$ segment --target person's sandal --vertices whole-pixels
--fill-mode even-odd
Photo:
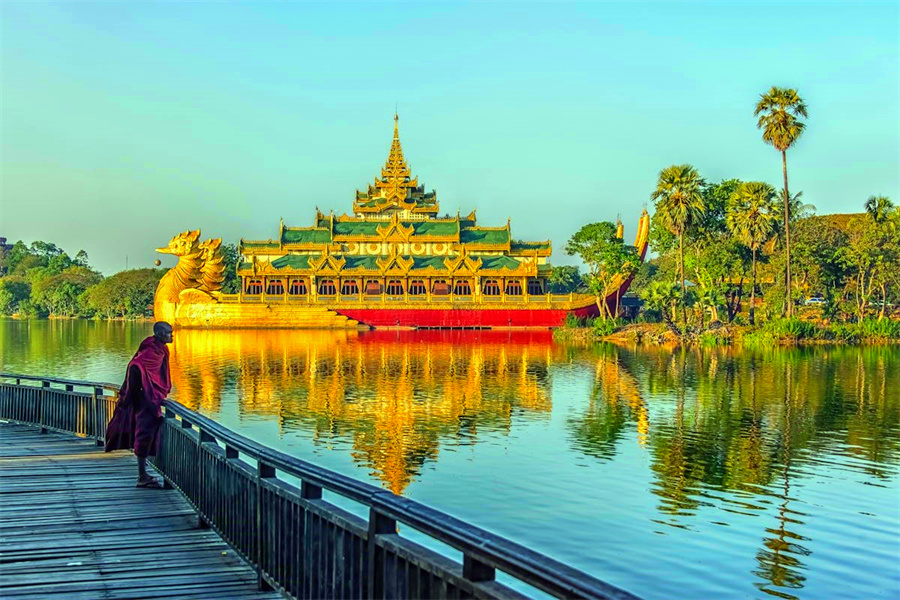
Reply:
[[[145,481],[138,481],[136,485],[137,488],[160,489],[163,489],[163,485],[155,478],[151,478]]]

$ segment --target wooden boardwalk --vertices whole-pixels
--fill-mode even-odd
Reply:
[[[257,574],[214,531],[198,528],[198,516],[177,490],[135,489],[136,461],[129,452],[104,453],[93,441],[56,433],[40,434],[36,428],[0,422],[0,598],[42,598],[57,594],[71,600],[154,598],[281,599],[279,592],[257,592]]]

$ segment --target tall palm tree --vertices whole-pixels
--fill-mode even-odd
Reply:
[[[786,304],[788,317],[792,317],[793,307],[791,292],[790,227],[790,200],[786,162],[786,152],[796,141],[805,129],[805,123],[799,120],[807,117],[807,106],[795,89],[773,87],[766,93],[761,95],[754,112],[758,119],[757,127],[763,131],[763,140],[782,153],[783,178],[784,220],[786,258]]]
[[[665,227],[679,239],[679,273],[682,291],[682,299],[687,298],[685,280],[684,257],[684,235],[693,224],[705,213],[706,207],[701,191],[705,182],[694,167],[686,164],[667,167],[660,172],[656,189],[650,196],[655,202],[656,212]],[[682,304],[682,322],[686,325],[686,308]]]
[[[733,193],[729,200],[726,217],[726,223],[729,229],[738,240],[750,248],[752,257],[751,286],[751,296],[749,317],[751,325],[755,324],[755,297],[757,277],[756,265],[758,249],[771,237],[777,226],[778,207],[775,200],[776,194],[775,190],[771,185],[761,182],[745,182]]]
[[[865,204],[865,209],[876,224],[880,225],[887,220],[894,206],[893,202],[887,196],[870,196]]]

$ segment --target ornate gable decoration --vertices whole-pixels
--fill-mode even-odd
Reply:
[[[460,253],[457,257],[449,257],[444,260],[444,264],[451,273],[457,274],[474,274],[482,267],[482,258],[473,259],[469,256],[465,246],[461,246]]]
[[[394,214],[389,222],[384,225],[379,225],[376,229],[380,237],[385,241],[392,241],[407,242],[414,231],[413,225],[404,226],[400,221],[398,214]]]
[[[331,255],[326,245],[323,249],[323,254],[317,258],[309,258],[308,263],[311,269],[317,274],[336,274],[340,272],[346,264],[346,259],[342,257],[337,258]]]
[[[376,259],[376,263],[383,274],[394,274],[407,275],[414,264],[414,259],[411,257],[405,257],[399,254],[396,247],[393,247],[390,255],[386,257]]]

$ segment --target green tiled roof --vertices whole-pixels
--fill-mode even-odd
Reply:
[[[502,245],[509,242],[509,231],[506,229],[492,229],[486,230],[475,227],[473,228],[463,229],[460,233],[460,239],[461,243],[469,244],[469,243]]]
[[[451,236],[455,237],[459,229],[458,221],[422,221],[420,222],[412,222],[414,229],[414,235],[425,236]]]
[[[379,257],[373,256],[344,256],[346,263],[343,270],[361,269],[377,271],[380,269],[376,262]]]
[[[414,263],[411,270],[422,270],[427,269],[446,270],[446,266],[444,263],[446,257],[438,256],[416,256],[414,259]]]
[[[505,269],[510,270],[514,270],[519,267],[520,263],[516,260],[507,256],[486,256],[482,258],[482,269],[489,270],[501,270]]]
[[[294,269],[308,269],[310,255],[302,254],[290,254],[278,258],[272,261],[272,266],[277,269],[287,268]]]
[[[345,222],[335,221],[334,226],[334,235],[339,236],[378,236],[377,230],[379,226],[384,226],[386,222],[370,221],[352,222],[354,221]]]
[[[518,251],[542,249],[550,249],[551,245],[550,242],[533,242],[519,241],[515,241],[511,243],[511,251]]]
[[[282,242],[286,244],[326,244],[331,242],[331,232],[327,229],[314,229],[290,228],[286,227],[283,231],[282,236]]]
[[[279,249],[280,245],[278,241],[272,240],[265,240],[261,241],[241,241],[241,247],[245,249],[253,250],[260,249]]]

